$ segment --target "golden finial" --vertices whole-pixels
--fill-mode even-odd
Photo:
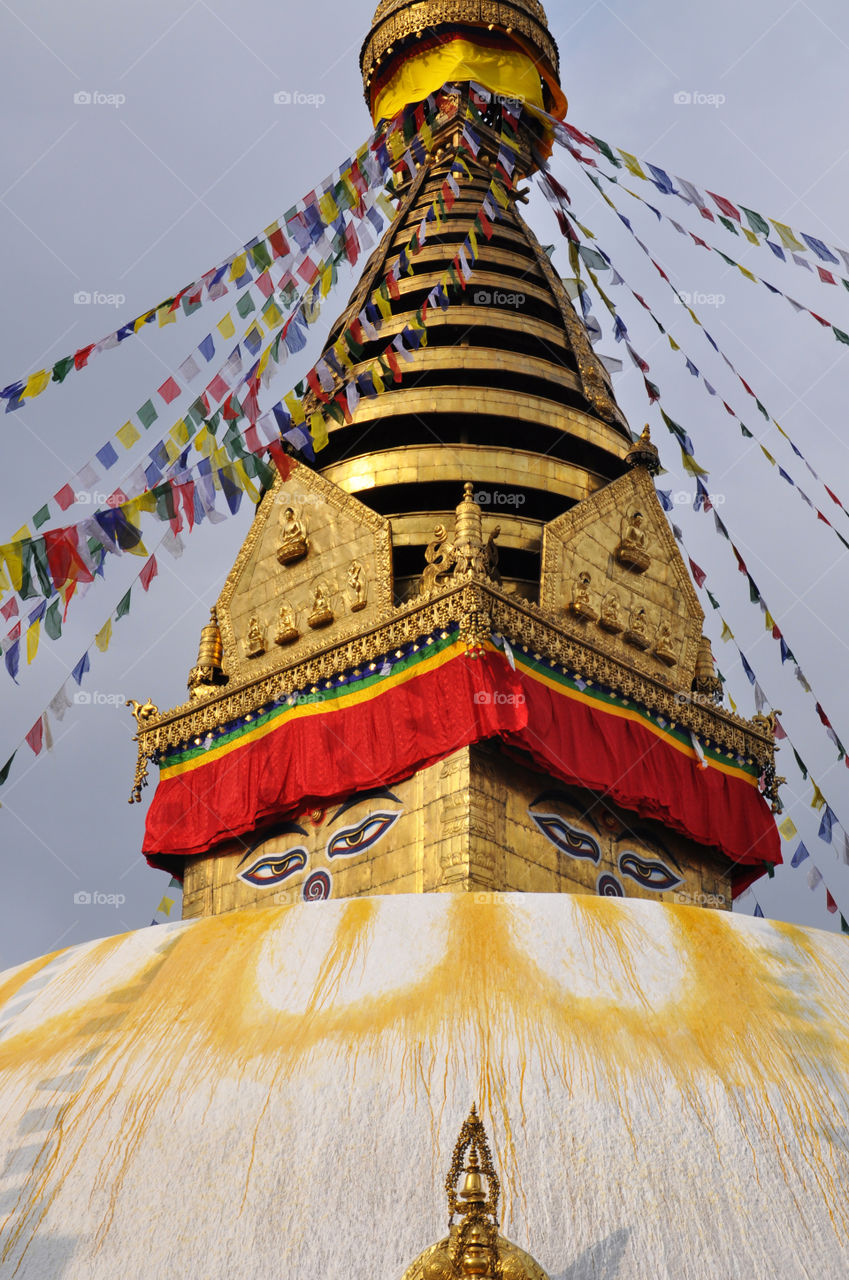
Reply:
[[[640,436],[632,445],[625,457],[624,461],[630,468],[641,467],[646,469],[650,475],[656,476],[662,470],[658,450],[651,440],[650,428],[647,423]]]

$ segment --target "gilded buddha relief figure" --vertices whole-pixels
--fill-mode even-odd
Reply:
[[[635,510],[623,518],[620,535],[620,540],[615,552],[615,558],[619,563],[635,572],[644,572],[651,563],[651,557],[646,549],[647,538],[644,526],[644,516],[641,511]]]
[[[282,512],[280,520],[280,535],[281,539],[277,551],[277,558],[279,563],[286,564],[292,563],[304,558],[307,554],[309,547],[309,542],[305,520],[297,515],[293,507],[287,506]]]

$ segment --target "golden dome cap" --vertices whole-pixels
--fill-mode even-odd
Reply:
[[[376,69],[382,65],[388,55],[402,62],[413,42],[424,34],[433,35],[452,27],[481,27],[490,31],[499,30],[516,38],[518,43],[559,83],[559,50],[550,32],[545,11],[538,0],[382,0],[375,13],[370,31],[363,44],[360,57],[366,100],[370,102],[370,83]]]

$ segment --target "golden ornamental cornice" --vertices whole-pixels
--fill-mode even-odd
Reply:
[[[161,714],[156,709],[138,722],[139,761],[153,759],[158,752],[181,746],[303,689],[317,690],[344,672],[364,667],[403,645],[458,624],[469,645],[476,645],[491,634],[503,636],[512,647],[554,664],[641,706],[673,726],[692,731],[709,746],[772,769],[776,752],[768,721],[749,721],[688,690],[676,689],[670,681],[645,675],[585,640],[578,640],[564,632],[556,615],[531,602],[506,595],[486,580],[469,575],[465,581],[426,598],[418,597],[395,609],[393,617],[352,639],[325,647],[283,669]]]
[[[559,76],[560,63],[558,46],[549,32],[545,15],[540,6],[531,7],[529,0],[420,0],[413,4],[403,2],[389,8],[379,20],[376,14],[373,26],[362,47],[360,58],[366,101],[369,102],[369,82],[384,55],[400,41],[440,27],[453,24],[498,27],[506,31],[514,31],[531,42]]]

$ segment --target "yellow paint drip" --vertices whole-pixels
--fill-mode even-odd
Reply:
[[[26,1082],[54,1075],[94,1045],[99,1050],[84,1086],[68,1099],[43,1166],[24,1186],[2,1257],[31,1237],[77,1161],[116,1107],[125,1113],[118,1140],[103,1153],[94,1189],[109,1189],[110,1204],[97,1237],[102,1243],[134,1156],[169,1095],[212,1089],[221,1079],[255,1081],[268,1091],[252,1134],[255,1155],[267,1109],[283,1086],[332,1061],[352,1096],[358,1077],[391,1081],[394,1090],[431,1116],[436,1169],[448,1159],[439,1121],[448,1103],[457,1104],[455,1082],[469,1080],[482,1113],[491,1119],[506,1193],[506,1221],[528,1206],[515,1139],[526,1123],[525,1085],[531,1079],[562,1102],[583,1091],[616,1107],[636,1149],[634,1118],[653,1113],[655,1081],[671,1081],[720,1154],[714,1118],[704,1100],[712,1083],[723,1089],[753,1154],[773,1149],[782,1170],[828,1202],[836,1232],[846,1232],[849,1219],[833,1174],[837,1127],[849,1109],[849,991],[843,972],[805,932],[781,925],[752,932],[721,912],[658,906],[673,937],[683,980],[662,1003],[640,984],[645,955],[655,946],[647,929],[652,917],[610,899],[571,897],[563,920],[588,946],[600,994],[577,994],[541,968],[525,948],[510,899],[481,904],[468,895],[447,895],[420,916],[424,928],[444,930],[444,948],[437,960],[380,997],[351,990],[394,900],[366,898],[344,904],[304,1012],[279,1011],[262,998],[261,969],[271,939],[287,963],[298,961],[286,938],[315,906],[274,908],[213,916],[173,935],[166,953],[150,961],[133,985],[135,999],[123,1006],[102,996],[0,1043],[0,1074]],[[604,992],[613,965],[627,977],[628,1000]],[[114,939],[94,949],[84,964],[107,963]],[[235,1203],[250,1203],[253,1155]],[[804,993],[791,985],[796,972],[806,975]],[[788,947],[799,954],[798,971],[787,964]],[[769,1095],[779,1085],[782,1115]]]

